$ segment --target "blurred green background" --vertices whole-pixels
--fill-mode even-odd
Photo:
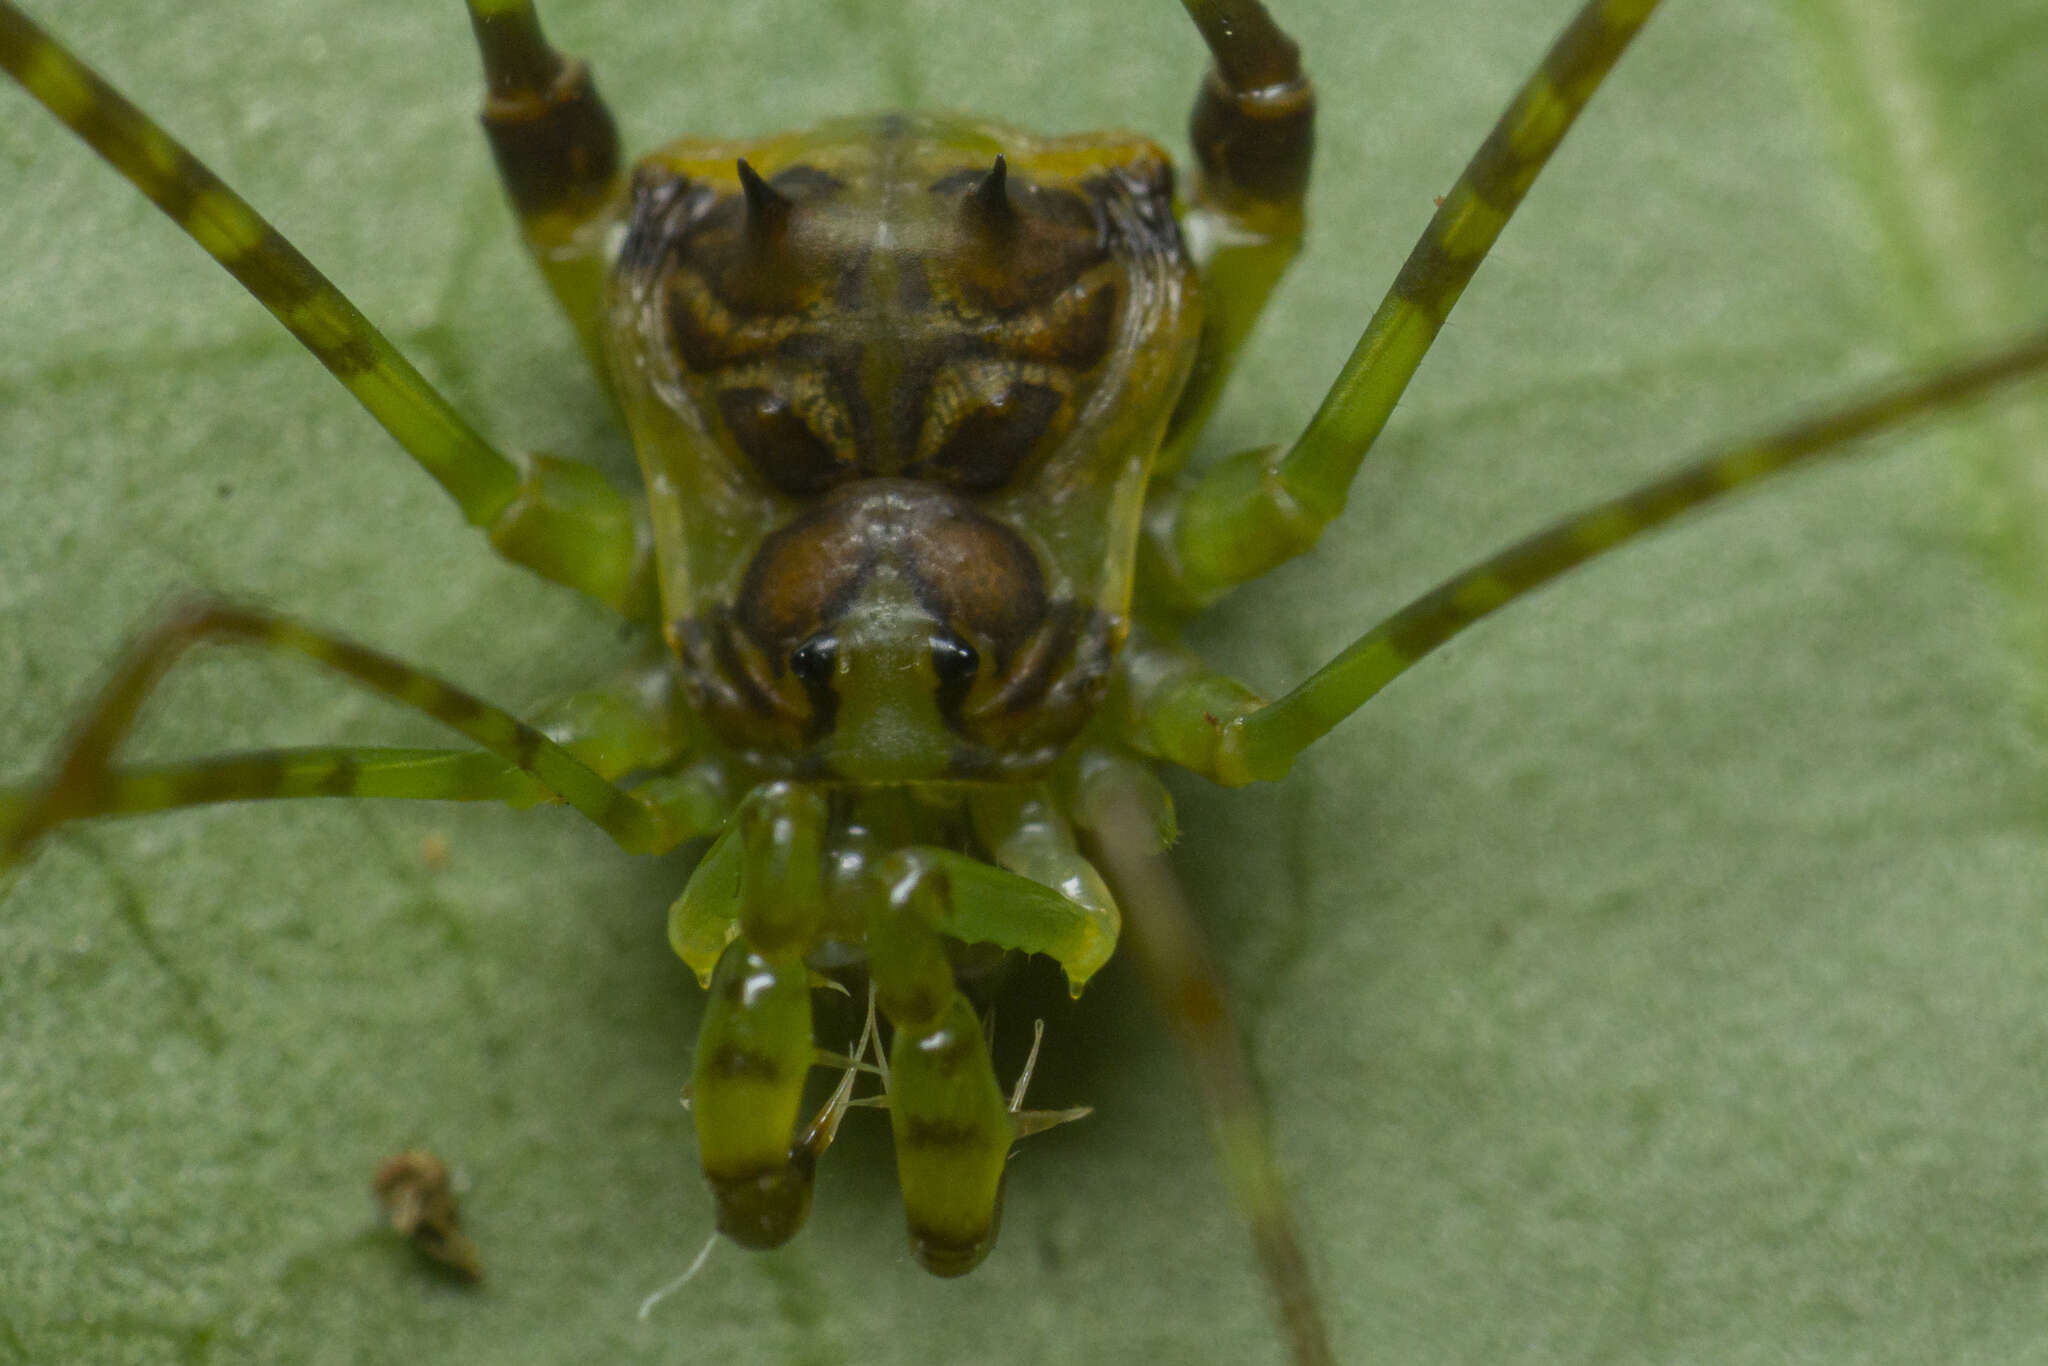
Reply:
[[[2044,403],[2040,390],[1767,492],[1601,564],[1472,632],[1412,673],[1269,790],[1221,794],[1182,784],[1186,871],[1238,990],[1342,1356],[1349,1362],[2019,1361],[2048,1342],[2048,803],[2042,742]],[[997,1255],[965,1282],[932,1282],[905,1252],[882,1125],[861,1114],[824,1168],[813,1227],[779,1255],[724,1250],[647,1324],[633,1308],[693,1255],[711,1221],[678,1099],[699,1004],[661,929],[688,862],[628,860],[567,814],[307,803],[100,825],[55,839],[0,899],[0,1361],[1278,1362],[1281,1350],[1173,1056],[1127,968],[1053,1016],[1037,1101],[1097,1112],[1021,1150]],[[1199,633],[1205,649],[1264,688],[1283,687],[1381,614],[1475,557],[1688,452],[2048,315],[2048,19],[2034,0],[1924,9],[1888,0],[1733,0],[1675,5],[1652,22],[1480,274],[1319,553],[1226,602]],[[0,776],[33,773],[111,653],[166,597],[197,588],[254,598],[342,629],[521,709],[596,676],[625,650],[612,622],[497,561],[339,389],[187,242],[16,91],[0,119]],[[45,0],[38,13],[213,162],[499,439],[628,466],[625,452],[516,243],[472,119],[478,76],[454,0],[213,0],[159,12],[116,0]],[[879,105],[959,106],[1051,130],[1129,124],[1178,146],[1201,50],[1168,0],[590,2],[550,7],[557,40],[590,56],[635,148],[683,131],[744,134]],[[1561,0],[1278,0],[1324,93],[1312,244],[1252,346],[1208,449],[1286,437],[1302,421],[1462,160],[1569,13]],[[180,674],[150,714],[138,755],[331,740],[439,743],[432,729],[294,666],[224,654]],[[438,1283],[378,1228],[366,1185],[382,1155],[419,1141],[460,1167],[490,1279],[475,1293]]]

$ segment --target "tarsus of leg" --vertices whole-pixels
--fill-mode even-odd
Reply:
[[[629,505],[592,470],[544,456],[507,457],[476,432],[342,293],[270,224],[178,141],[7,0],[0,0],[0,67],[148,198],[224,268],[298,340],[456,501],[467,521],[488,531],[509,558],[625,612],[640,612],[647,602],[647,583]]]
[[[131,646],[65,745],[54,774],[38,788],[0,840],[0,868],[18,859],[43,833],[64,822],[105,811],[105,792],[118,776],[111,760],[148,696],[186,649],[206,641],[226,641],[302,655],[347,677],[366,688],[448,725],[585,815],[631,853],[670,849],[688,834],[675,829],[666,809],[610,782],[539,731],[469,693],[394,658],[266,611],[202,599],[175,609]]]
[[[1261,1268],[1274,1295],[1294,1366],[1334,1366],[1335,1360],[1293,1212],[1238,1028],[1198,926],[1163,855],[1151,852],[1150,823],[1138,789],[1143,780],[1134,773],[1118,792],[1100,784],[1091,827],[1094,858],[1108,875],[1126,915],[1126,938],[1194,1078],[1211,1144],[1217,1155],[1233,1202],[1250,1225]]]
[[[1351,481],[1458,298],[1534,180],[1621,53],[1654,8],[1655,0],[1588,0],[1513,100],[1438,208],[1320,407],[1293,445],[1244,451],[1205,470],[1158,523],[1165,531],[1159,558],[1173,580],[1169,592],[1193,605],[1305,552],[1344,505]]]
[[[1881,391],[1857,403],[1794,424],[1758,439],[1714,451],[1627,492],[1574,514],[1444,581],[1382,621],[1283,698],[1262,706],[1242,686],[1214,674],[1194,671],[1174,681],[1142,708],[1154,718],[1144,734],[1148,750],[1229,785],[1284,777],[1295,757],[1419,660],[1470,625],[1590,559],[1607,553],[1667,522],[1784,471],[1845,451],[1852,442],[1920,415],[1977,396],[2006,382],[2048,371],[2048,331],[2013,346]]]

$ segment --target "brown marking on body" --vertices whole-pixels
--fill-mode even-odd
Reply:
[[[905,480],[871,480],[838,488],[762,542],[730,606],[680,628],[686,672],[700,705],[723,735],[748,751],[796,753],[824,738],[835,715],[828,650],[870,578],[886,564],[902,575],[930,619],[935,649],[969,672],[954,677],[935,662],[940,712],[965,741],[956,773],[987,773],[1020,747],[1047,748],[1072,735],[1098,700],[1113,647],[1109,620],[1067,601],[1051,602],[1038,552],[1013,530],[951,489]],[[820,659],[798,661],[804,651],[827,651]]]
[[[802,163],[731,185],[662,177],[652,161],[636,177],[633,227],[622,265],[659,272],[673,344],[698,401],[748,469],[781,495],[804,500],[859,479],[908,476],[980,494],[1014,486],[1071,429],[1116,341],[1132,259],[1156,237],[1178,254],[1167,163],[1157,159],[1069,184],[1038,184],[1019,172],[968,166],[907,189],[875,171],[868,181]],[[907,138],[906,125],[882,125],[877,136]]]

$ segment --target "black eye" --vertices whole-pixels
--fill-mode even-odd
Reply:
[[[790,656],[789,667],[792,674],[807,686],[815,688],[828,686],[835,672],[837,640],[829,635],[818,635],[811,638],[796,648]]]
[[[972,681],[979,667],[979,656],[973,647],[956,635],[932,637],[931,645],[934,668],[941,685],[950,688],[963,688]]]

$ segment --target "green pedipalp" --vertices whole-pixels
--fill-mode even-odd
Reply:
[[[809,971],[795,950],[764,951],[743,938],[733,940],[721,957],[710,984],[708,1004],[698,1038],[690,1093],[700,1156],[718,1206],[718,1230],[745,1247],[777,1247],[799,1231],[810,1208],[812,1170],[808,1156],[794,1145],[800,1108],[813,1057]]]
[[[743,904],[738,927],[750,942],[765,949],[804,951],[816,940],[825,917],[824,843],[828,828],[827,797],[815,788],[778,782],[758,788],[737,814],[734,824],[740,842]]]
[[[889,1108],[914,1255],[925,1269],[941,1276],[958,1276],[977,1267],[993,1247],[999,1224],[1005,1162],[1018,1129],[995,1079],[980,1021],[967,999],[955,993],[945,1014],[930,1030],[918,1031],[899,1025],[891,1052]]]

